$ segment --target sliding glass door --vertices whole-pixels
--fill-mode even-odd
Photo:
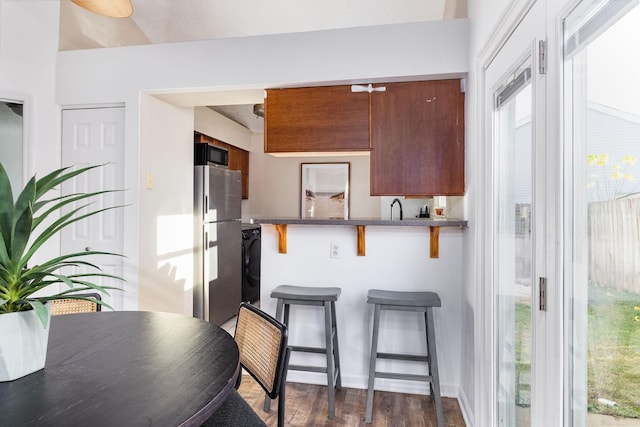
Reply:
[[[565,426],[619,426],[640,425],[640,162],[640,85],[636,82],[640,71],[640,9],[635,2],[624,0],[584,1],[564,19],[564,92],[565,166],[566,173],[565,256]]]

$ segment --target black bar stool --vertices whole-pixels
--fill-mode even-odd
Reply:
[[[289,345],[291,352],[301,352],[325,354],[327,362],[325,367],[289,364],[288,370],[307,371],[327,374],[328,398],[328,417],[332,420],[335,416],[335,388],[341,389],[341,377],[335,304],[341,292],[341,288],[333,287],[315,287],[279,285],[271,293],[271,298],[277,298],[276,319],[280,320],[291,329],[289,322],[289,313],[290,305],[307,305],[324,307],[325,327],[325,347],[310,347]],[[264,410],[269,412],[270,404],[270,399],[265,397]],[[282,317],[284,308],[284,319]]]
[[[365,423],[372,423],[372,417],[374,386],[375,378],[381,378],[398,379],[430,382],[431,396],[435,403],[437,426],[443,427],[443,419],[436,349],[435,333],[432,308],[441,306],[441,300],[435,292],[412,292],[373,290],[369,290],[367,300],[368,304],[375,304],[373,324],[367,397]],[[380,319],[380,310],[390,310],[424,312],[424,316],[426,331],[427,355],[412,355],[400,353],[383,353],[377,351]],[[388,359],[427,363],[428,375],[405,374],[376,371],[376,359]]]

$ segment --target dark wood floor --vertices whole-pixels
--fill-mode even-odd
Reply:
[[[366,404],[366,390],[346,388],[336,391],[336,417],[332,420],[327,419],[327,401],[326,386],[320,386],[288,382],[286,392],[285,425],[290,426],[328,426],[341,427],[362,426],[391,427],[436,427],[435,409],[429,396],[376,391],[374,396],[373,424],[365,424],[364,420]],[[264,394],[258,384],[249,375],[244,375],[239,391],[269,427],[277,427],[277,402],[272,402],[270,413],[265,413],[262,409]],[[465,425],[457,400],[452,398],[443,398],[443,409],[446,427],[464,427]]]

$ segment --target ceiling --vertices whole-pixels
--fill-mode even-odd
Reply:
[[[134,14],[128,18],[112,18],[98,15],[81,8],[68,0],[60,0],[60,19],[59,50],[70,50],[204,40],[355,27],[448,19],[466,17],[466,0],[320,0],[244,0],[240,2],[225,0],[131,0]],[[253,114],[253,104],[233,105],[238,102],[213,101],[209,104],[198,98],[192,105],[216,105],[215,110],[255,132],[262,132],[262,119]]]
[[[254,104],[242,104],[240,105],[230,105],[208,106],[213,110],[241,125],[248,129],[254,133],[260,133],[264,131],[264,121],[263,117],[254,114]]]
[[[165,43],[298,32],[448,19],[466,16],[466,0],[324,0],[320,2],[316,0],[247,0],[240,2],[225,0],[132,0],[133,14],[130,18],[111,18],[91,13],[67,0],[60,0],[60,50],[70,50],[101,47],[109,47],[155,43]]]

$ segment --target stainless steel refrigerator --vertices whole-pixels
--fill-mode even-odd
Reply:
[[[219,325],[236,315],[241,300],[242,274],[241,197],[241,173],[219,166],[212,165],[208,166],[195,166],[194,181],[194,267],[193,316]]]

